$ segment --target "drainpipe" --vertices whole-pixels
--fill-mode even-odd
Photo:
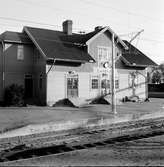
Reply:
[[[5,83],[5,54],[4,56],[5,49],[5,45],[3,41],[2,42],[2,70],[3,80],[2,78],[3,82],[2,83],[3,91],[4,93]]]
[[[53,63],[50,68],[49,68],[47,73],[46,74],[47,76],[48,74],[51,70],[54,65],[55,65],[55,61],[54,59]]]

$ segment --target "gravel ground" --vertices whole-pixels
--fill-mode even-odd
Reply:
[[[61,107],[36,107],[34,106],[18,108],[16,107],[4,107],[6,108],[1,107],[0,110],[0,133],[4,132],[8,130],[17,129],[17,128],[26,126],[32,124],[43,124],[51,122],[63,122],[71,120],[77,120],[95,118],[112,118],[114,117],[111,110],[111,106],[109,105],[89,105],[89,106],[81,108]],[[156,112],[156,111],[160,112],[164,112],[164,99],[159,99],[152,98],[151,102],[135,103],[129,102],[122,105],[118,105],[117,108],[118,116],[131,115],[135,118],[137,118],[145,114],[152,113]]]
[[[76,165],[88,166],[92,165],[93,166],[99,165],[104,166],[109,166],[111,165],[116,166],[120,165],[123,166],[128,165],[133,165],[137,166],[140,165],[144,166],[148,165],[164,165],[164,136],[158,136],[160,137],[155,137],[147,139],[138,140],[134,142],[125,142],[121,144],[111,145],[78,151],[68,153],[61,155],[53,156],[53,155],[42,158],[37,158],[39,159],[25,161],[17,163],[9,163],[13,166],[23,165],[29,166],[33,165],[38,166],[73,166],[71,165],[78,166]],[[21,113],[21,110],[26,116],[25,112],[29,114],[26,118],[28,117],[27,121],[32,122],[39,123],[47,121],[52,121],[53,117],[55,122],[56,121],[75,119],[83,118],[104,117],[113,117],[113,114],[111,112],[111,106],[107,105],[94,105],[89,107],[77,109],[78,108],[49,108],[48,110],[44,110],[47,108],[42,108],[38,109],[38,107],[28,111],[24,111],[28,108],[22,110],[21,108],[18,112]],[[164,109],[164,99],[151,99],[151,102],[145,103],[139,104],[141,103],[126,103],[123,105],[117,106],[118,115],[130,115],[132,114],[135,118],[144,116],[146,114],[151,114],[158,111],[163,113]],[[18,114],[15,109],[14,111],[17,115]],[[15,118],[16,123],[18,119]],[[12,110],[11,109],[10,114],[11,114]],[[0,113],[1,116],[1,110]]]
[[[36,160],[26,160],[22,162],[12,163],[8,163],[8,165],[16,166],[20,165],[27,166],[35,165],[33,166],[159,166],[164,165],[164,136],[158,136],[160,137],[155,137],[144,139],[142,139],[130,142],[125,142],[120,144],[110,145],[104,147],[100,146],[95,148],[78,151],[67,153],[63,155],[56,155],[58,156],[53,155],[45,157],[34,159]]]

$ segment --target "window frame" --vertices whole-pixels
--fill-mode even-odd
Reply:
[[[115,79],[115,89],[119,89],[119,79]]]
[[[17,45],[17,60],[19,61],[23,61],[24,59],[24,46],[22,45]]]
[[[99,89],[99,76],[97,75],[93,76],[91,76],[91,88],[92,90],[96,90]],[[97,82],[92,82],[95,81]]]

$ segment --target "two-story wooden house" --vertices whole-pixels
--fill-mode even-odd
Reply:
[[[128,42],[126,41],[122,41],[117,34],[116,35],[110,27],[96,27],[94,31],[86,34],[78,34],[72,33],[72,20],[66,20],[63,24],[63,31],[58,31],[28,27],[24,27],[22,33],[12,32],[4,32],[0,37],[0,101],[3,101],[3,92],[5,88],[13,83],[16,83],[24,86],[26,99],[31,99],[35,104],[52,105],[58,101],[65,98],[76,98],[91,99],[102,95],[103,94],[110,94],[111,90],[111,66],[112,44],[112,34],[114,33],[115,37],[115,62],[116,66],[115,85],[117,94],[116,95],[117,99],[121,99],[126,96],[130,97],[135,95],[144,99],[146,98],[146,67],[156,65],[156,64],[140,51]]]

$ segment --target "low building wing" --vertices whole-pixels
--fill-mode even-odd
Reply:
[[[128,47],[129,49],[124,52],[122,56],[122,59],[126,65],[131,66],[142,67],[153,66],[157,66],[157,64],[148,57],[135,47],[127,41],[125,39],[124,42]]]

